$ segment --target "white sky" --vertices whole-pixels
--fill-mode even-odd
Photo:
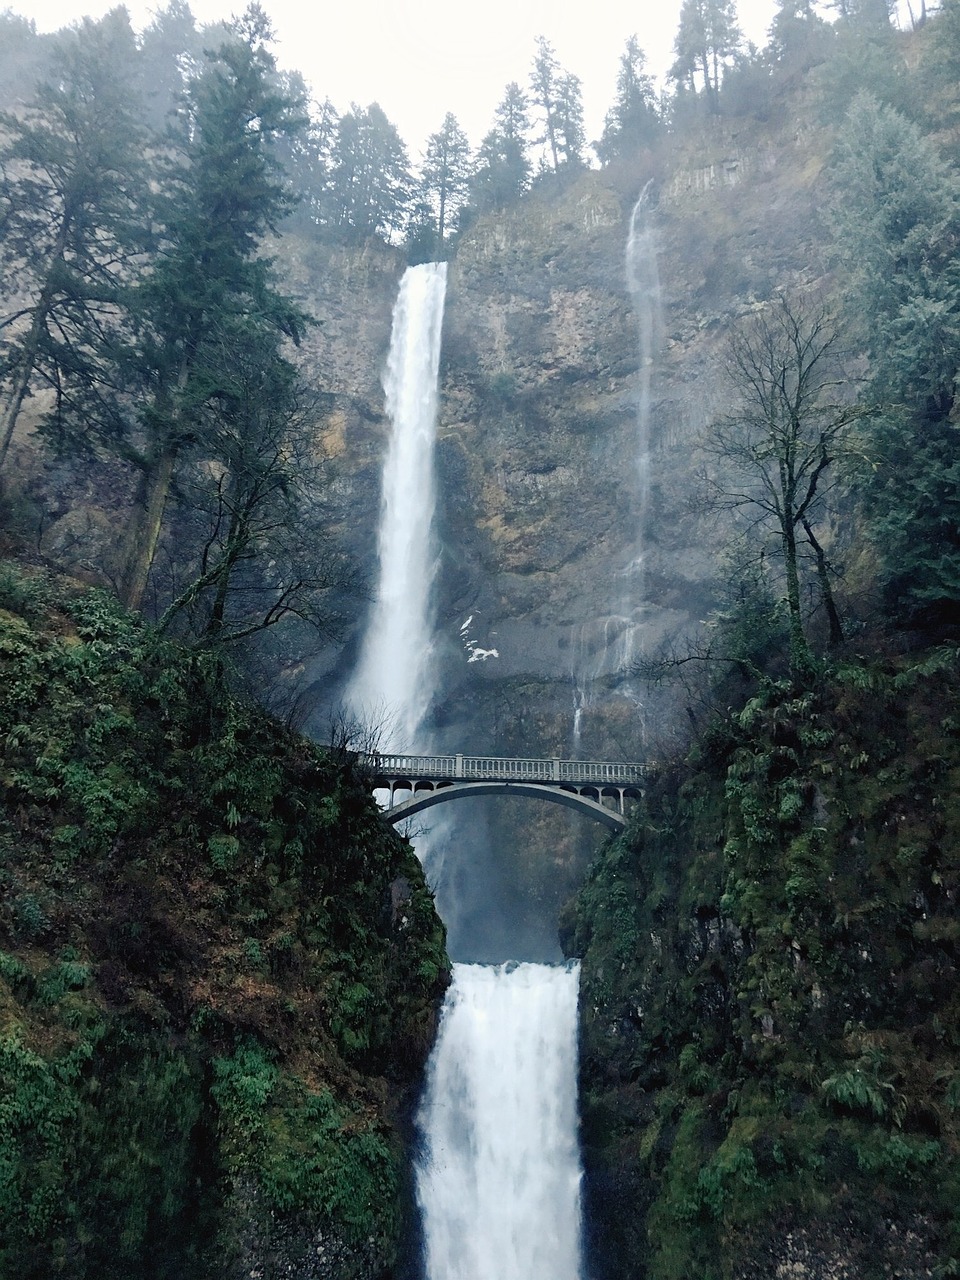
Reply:
[[[613,97],[619,57],[629,36],[636,32],[652,72],[662,75],[669,63],[681,0],[453,0],[276,0],[261,0],[274,23],[278,39],[275,47],[280,66],[301,71],[318,99],[328,95],[338,110],[378,101],[407,143],[413,160],[418,161],[425,137],[438,129],[446,112],[453,111],[475,147],[488,129],[506,83],[515,80],[526,88],[536,37],[542,34],[552,43],[562,68],[582,78],[588,140],[596,140]],[[40,31],[51,31],[87,15],[96,19],[119,2],[111,0],[5,0],[13,10],[33,19]],[[748,39],[763,46],[775,0],[739,0],[740,23]],[[189,0],[199,26],[243,10],[247,0]],[[165,0],[125,0],[135,29],[142,29]]]

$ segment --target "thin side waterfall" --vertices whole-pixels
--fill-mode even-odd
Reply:
[[[510,964],[499,966],[455,965],[418,1122],[425,1149],[418,1171],[417,1194],[424,1216],[427,1280],[578,1280],[580,1273],[580,1163],[577,1139],[576,1065],[578,970],[575,965]]]
[[[639,598],[643,596],[642,562],[644,553],[643,522],[647,512],[650,488],[650,420],[652,377],[661,339],[661,292],[655,227],[650,208],[650,181],[643,188],[631,213],[625,255],[626,283],[635,307],[638,329],[639,363],[639,382],[637,402],[637,459],[639,511],[641,524],[638,532],[637,557],[640,563],[640,585]]]
[[[361,651],[359,664],[346,692],[346,701],[361,722],[371,726],[384,719],[387,748],[405,751],[426,749],[418,736],[433,694],[431,659],[434,625],[431,599],[437,559],[432,530],[435,501],[433,465],[437,409],[437,388],[446,280],[446,263],[409,267],[402,280],[393,315],[391,341],[384,381],[386,408],[392,428],[384,466],[380,524],[378,539],[379,574],[376,598]]]
[[[636,495],[638,517],[630,561],[622,572],[623,582],[619,592],[612,593],[614,612],[582,623],[573,643],[574,721],[573,740],[574,752],[579,751],[585,709],[589,707],[592,685],[603,676],[627,674],[643,650],[643,609],[646,598],[646,559],[645,526],[649,516],[650,480],[650,434],[653,378],[662,335],[662,319],[657,237],[648,182],[643,188],[631,212],[625,249],[625,278],[637,320],[639,374],[636,407],[635,461],[637,482]]]

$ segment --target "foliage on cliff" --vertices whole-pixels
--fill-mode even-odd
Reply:
[[[317,748],[224,693],[215,661],[160,640],[102,593],[75,591],[4,568],[0,580],[0,724],[4,802],[0,825],[0,1277],[225,1277],[252,1274],[346,1277],[382,1275],[398,1252],[403,1191],[400,1121],[431,1039],[435,1006],[446,980],[444,932],[410,846],[385,828],[350,758]]]
[[[911,659],[838,667],[806,691],[771,679],[737,711],[718,715],[685,761],[655,778],[628,832],[600,857],[567,920],[569,949],[583,956],[584,1133],[595,1244],[603,1274],[659,1280],[716,1280],[778,1274],[916,1277],[955,1275],[960,1267],[960,931],[956,911],[960,879],[960,652],[941,646]]]

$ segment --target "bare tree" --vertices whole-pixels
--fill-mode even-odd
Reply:
[[[317,452],[314,397],[302,386],[293,367],[254,332],[223,336],[218,357],[209,356],[210,369],[218,375],[202,413],[202,445],[195,450],[192,468],[184,468],[177,489],[182,511],[175,568],[182,582],[171,585],[172,599],[159,618],[161,630],[173,628],[208,646],[235,643],[295,618],[326,639],[338,635],[337,598],[356,590],[356,574],[327,532],[321,497],[325,489],[324,460]]]
[[[812,558],[818,591],[829,622],[830,645],[840,644],[843,632],[830,581],[831,565],[815,530],[830,483],[830,470],[852,425],[864,412],[844,399],[838,361],[838,333],[822,303],[808,308],[780,293],[767,307],[733,329],[726,352],[725,371],[732,395],[733,409],[710,426],[704,444],[711,461],[704,477],[707,504],[715,510],[743,512],[755,537],[765,542],[769,534],[783,562],[792,670],[799,673],[812,667],[812,657],[801,609],[801,561]]]

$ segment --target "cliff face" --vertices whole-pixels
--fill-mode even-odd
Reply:
[[[652,695],[629,676],[632,661],[696,627],[715,599],[717,529],[696,510],[698,433],[724,398],[715,355],[728,323],[778,288],[810,283],[822,274],[814,246],[822,140],[738,138],[717,132],[650,171],[587,172],[567,187],[545,185],[512,211],[480,220],[461,240],[449,268],[443,340],[437,464],[440,544],[436,704],[429,731],[438,749],[602,758],[638,758],[670,739],[674,709],[666,695]],[[322,434],[337,471],[332,491],[334,519],[372,579],[381,466],[387,431],[378,379],[389,343],[389,314],[402,268],[389,249],[340,250],[291,247],[301,288],[322,322],[310,342],[318,382],[331,396]],[[575,884],[597,836],[587,823],[527,807],[474,803],[463,828],[486,830],[480,843],[541,851],[521,874],[507,858],[508,897],[549,919]],[[355,659],[354,645],[313,664],[317,695],[312,730],[322,736],[331,702]],[[643,237],[645,296],[631,295],[624,262],[632,208],[652,176],[638,220]],[[641,332],[645,324],[654,335],[645,370]],[[645,380],[650,398],[646,423],[639,414]],[[468,617],[473,648],[465,647],[459,630]],[[533,951],[548,949],[549,924]],[[477,647],[499,656],[471,661]]]
[[[438,454],[441,558],[439,605],[441,699],[451,713],[518,676],[543,681],[554,689],[546,704],[558,719],[545,740],[524,749],[568,752],[576,687],[591,701],[624,686],[624,661],[691,626],[709,605],[715,536],[695,512],[699,430],[725,397],[714,364],[724,326],[777,289],[809,284],[824,274],[815,251],[818,148],[793,137],[762,146],[718,134],[651,183],[642,213],[649,259],[662,284],[652,359],[648,441],[641,439],[641,314],[627,284],[624,261],[631,209],[649,173],[583,174],[564,190],[548,185],[505,214],[481,220],[463,237],[450,264],[443,342]],[[334,496],[338,519],[368,568],[374,559],[379,477],[386,427],[377,376],[385,358],[399,265],[388,250],[338,251],[294,250],[302,289],[322,322],[310,350],[319,384],[332,396],[323,441],[339,464]],[[478,749],[495,748],[505,726],[471,708],[457,728]],[[476,644],[498,650],[499,658],[468,664],[458,627],[472,612]],[[585,755],[614,750],[600,725],[587,716]],[[640,477],[641,456],[650,454],[646,493]]]

